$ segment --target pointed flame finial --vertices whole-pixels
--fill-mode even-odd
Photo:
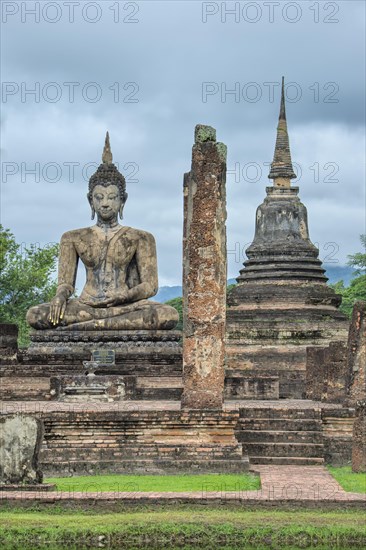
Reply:
[[[297,177],[293,169],[291,157],[288,133],[287,126],[285,104],[285,100],[284,77],[282,77],[281,96],[281,100],[276,142],[273,160],[268,178],[274,180],[274,186],[289,187],[290,185],[290,180]]]
[[[105,164],[112,164],[113,159],[110,144],[109,133],[107,130],[106,134],[105,143],[103,152],[102,157],[102,163]]]
[[[279,120],[286,120],[285,101],[284,79],[284,78],[282,75],[281,95],[281,100],[280,109]]]

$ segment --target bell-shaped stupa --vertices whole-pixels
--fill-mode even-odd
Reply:
[[[348,320],[338,309],[342,299],[327,284],[327,277],[318,256],[319,250],[310,240],[308,228],[307,210],[298,197],[299,188],[291,185],[291,179],[296,178],[292,164],[286,120],[284,82],[282,78],[281,103],[274,157],[268,177],[273,180],[273,186],[266,188],[267,196],[257,210],[255,234],[252,244],[246,250],[247,259],[237,279],[238,284],[228,293],[227,330],[227,365],[229,370],[245,370],[249,377],[262,376],[279,376],[279,397],[302,398],[305,390],[306,347],[312,345],[326,345],[332,340],[347,340]]]

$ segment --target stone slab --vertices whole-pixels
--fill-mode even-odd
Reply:
[[[42,482],[42,474],[38,465],[38,457],[41,445],[43,434],[43,424],[40,419],[33,416],[22,414],[16,414],[0,417],[0,482],[3,484],[33,484]]]
[[[103,401],[107,402],[122,401],[126,398],[126,377],[112,376],[71,375],[67,376],[51,377],[50,382],[50,395],[52,399],[59,401],[75,402],[86,401]]]

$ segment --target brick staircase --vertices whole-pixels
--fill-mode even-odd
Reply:
[[[319,465],[324,463],[324,449],[322,429],[321,410],[317,408],[275,408],[262,406],[258,407],[240,408],[240,413],[236,436],[239,442],[243,444],[243,452],[247,451],[251,464],[296,465]]]

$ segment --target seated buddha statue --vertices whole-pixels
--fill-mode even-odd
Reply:
[[[101,164],[89,180],[88,200],[92,210],[92,219],[97,216],[97,223],[90,227],[69,231],[62,235],[60,246],[57,289],[55,297],[50,302],[32,307],[27,314],[27,321],[34,329],[87,330],[149,330],[172,329],[177,324],[179,316],[173,307],[148,300],[158,291],[157,262],[155,240],[151,233],[118,224],[118,216],[123,220],[123,211],[127,196],[125,179],[112,162],[108,131],[107,133]],[[86,283],[79,297],[73,298],[79,259],[86,267]]]

